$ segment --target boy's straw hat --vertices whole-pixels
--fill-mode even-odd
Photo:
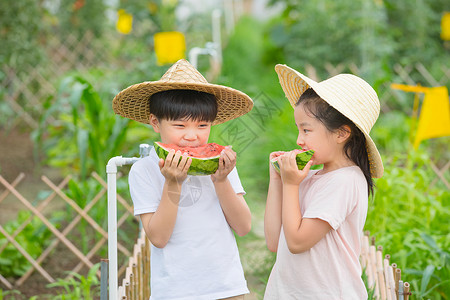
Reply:
[[[306,89],[311,88],[324,100],[330,105],[352,121],[365,135],[371,173],[372,177],[378,178],[382,176],[384,170],[381,158],[375,144],[369,135],[369,133],[379,115],[380,109],[380,105],[378,97],[373,88],[364,80],[354,75],[348,74],[340,74],[320,82],[315,81],[287,66],[278,64],[275,68],[279,78],[280,83],[286,96],[294,108],[297,102]]]
[[[149,103],[150,96],[156,93],[169,90],[180,89],[194,90],[212,94],[216,97],[218,106],[218,113],[213,125],[216,125],[238,117],[245,114],[251,110],[253,106],[253,102],[249,96],[242,92],[225,86],[210,84],[188,61],[181,59],[172,66],[162,77],[159,81],[147,82],[132,85],[118,93],[113,100],[113,109],[115,113],[142,123],[149,124],[149,118],[150,114]]]

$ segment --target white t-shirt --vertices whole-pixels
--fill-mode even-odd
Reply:
[[[299,186],[299,200],[303,218],[319,218],[329,223],[332,228],[319,242],[310,249],[300,254],[293,254],[289,251],[283,231],[281,229],[276,261],[269,278],[264,297],[265,300],[316,299],[333,300],[333,299],[354,300],[367,299],[367,292],[361,277],[362,270],[359,261],[361,237],[367,214],[368,202],[368,191],[366,179],[359,167],[353,166],[343,168],[321,175],[315,175],[318,171],[310,171],[306,179]]]
[[[167,245],[163,248],[151,247],[151,300],[168,299],[186,300],[188,299],[203,300],[219,299],[249,293],[243,271],[236,242],[232,230],[226,220],[210,176],[188,176],[182,185],[180,200],[177,217],[173,233]],[[148,156],[138,161],[131,168],[129,176],[129,183],[131,195],[134,205],[134,215],[156,212],[160,201],[165,178],[161,173],[158,164],[159,158],[153,148]],[[246,194],[240,182],[236,168],[234,168],[228,178],[236,194]]]

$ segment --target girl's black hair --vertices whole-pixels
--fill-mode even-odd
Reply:
[[[302,104],[304,108],[323,124],[329,131],[334,132],[339,129],[343,129],[342,126],[346,125],[350,127],[351,133],[350,137],[344,146],[344,151],[347,157],[357,165],[362,170],[367,182],[369,195],[373,195],[374,184],[371,176],[369,159],[366,144],[366,138],[362,132],[353,122],[338,111],[321,98],[313,89],[309,88],[301,95],[295,106]]]
[[[209,93],[192,90],[185,90],[178,89],[174,90],[171,90],[159,92],[152,95],[149,102],[150,112],[155,115],[158,120],[164,119],[167,120],[190,119],[196,121],[207,121],[212,122],[216,119],[218,107],[216,97]]]

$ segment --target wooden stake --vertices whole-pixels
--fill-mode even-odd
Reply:
[[[410,284],[407,282],[405,282],[404,285],[404,291],[403,289],[404,295],[404,300],[409,300],[409,296],[411,295],[410,290]]]
[[[382,250],[382,246],[378,246],[378,248],[376,252],[376,256],[377,272],[380,295],[382,300],[386,300],[386,288],[385,279],[383,273],[383,265]]]
[[[376,250],[374,245],[371,245],[370,248],[370,262],[372,270],[372,276],[374,277],[375,285],[375,291],[374,295],[378,300],[380,296],[380,286],[377,274],[376,259]]]

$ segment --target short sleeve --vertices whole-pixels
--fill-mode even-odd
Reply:
[[[345,174],[349,176],[339,176],[341,174],[337,174],[338,176],[334,176],[330,178],[323,178],[315,183],[314,187],[309,190],[305,196],[308,197],[308,204],[303,214],[303,218],[317,218],[328,222],[333,229],[336,231],[345,220],[352,212],[356,206],[359,198],[364,195],[364,191],[360,190],[364,187],[365,178],[363,182],[359,176],[352,176],[355,174]]]
[[[154,169],[157,168],[160,173],[158,166],[154,164],[147,157],[133,164],[129,174],[129,184],[130,192],[134,207],[134,215],[138,215],[146,213],[151,213],[156,211],[159,205],[161,199],[163,183]]]
[[[228,174],[228,178],[236,194],[240,194],[244,195],[246,194],[241,183],[236,167],[234,167],[232,171]]]

